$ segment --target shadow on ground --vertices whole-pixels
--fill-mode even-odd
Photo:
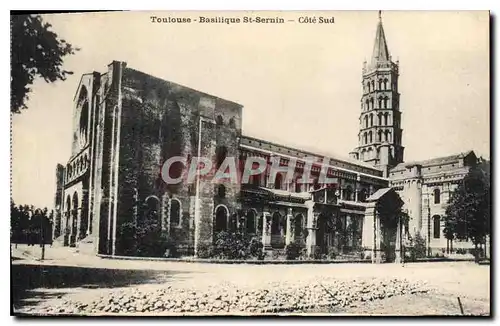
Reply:
[[[135,270],[97,268],[66,266],[45,266],[30,264],[20,264],[18,265],[11,265],[11,283],[12,303],[14,308],[18,309],[26,306],[35,305],[39,302],[54,296],[60,296],[66,293],[65,289],[80,288],[109,288],[133,286],[138,284],[155,283],[168,283],[174,274],[180,274],[180,272],[147,270]],[[45,289],[42,291],[36,289]]]

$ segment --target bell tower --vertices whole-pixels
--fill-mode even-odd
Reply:
[[[384,176],[388,176],[388,170],[399,163],[403,162],[403,156],[404,148],[402,144],[401,114],[399,105],[400,95],[398,91],[399,62],[393,63],[389,52],[381,18],[380,10],[372,56],[370,62],[364,62],[362,72],[362,86],[361,109],[359,121],[358,146],[351,153],[351,157],[371,164],[384,170]]]

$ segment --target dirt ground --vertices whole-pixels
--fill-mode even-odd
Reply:
[[[89,256],[79,255],[61,248],[47,248],[47,260],[42,263],[36,260],[38,248],[19,248],[14,250],[12,263],[14,304],[15,310],[21,312],[36,312],[40,307],[56,304],[64,299],[85,300],[128,287],[133,287],[152,291],[169,283],[204,289],[217,286],[227,282],[242,288],[250,288],[282,281],[303,283],[316,282],[327,276],[342,279],[374,278],[378,279],[403,278],[412,281],[423,282],[434,291],[427,294],[407,295],[360,303],[355,306],[340,308],[319,307],[303,312],[324,314],[387,315],[462,315],[458,301],[460,297],[464,314],[490,315],[490,269],[488,265],[482,266],[469,262],[443,262],[400,264],[312,264],[290,265],[212,264],[179,262],[119,260],[110,260]]]

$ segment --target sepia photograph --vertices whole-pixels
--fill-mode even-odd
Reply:
[[[11,315],[20,317],[91,316],[251,316],[465,316],[490,317],[491,207],[490,140],[490,11],[367,11],[129,11],[119,12],[11,13],[11,81],[10,85],[11,131],[10,267]]]

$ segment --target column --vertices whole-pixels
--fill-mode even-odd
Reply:
[[[275,179],[273,180],[271,180],[271,175],[270,173],[272,165],[273,159],[275,156],[276,155],[271,155],[267,163],[267,166],[265,174],[266,174],[266,179],[265,186],[270,189],[274,189],[274,183]]]
[[[402,246],[401,247],[402,237],[402,233],[401,218],[400,215],[398,218],[398,222],[396,232],[395,252],[395,263],[401,263],[402,261],[402,254],[401,250]]]
[[[355,199],[354,197],[355,202],[358,202],[359,194],[360,176],[358,173],[356,181],[354,184],[354,191],[355,193],[354,192]]]
[[[86,215],[82,217],[86,219],[86,228],[84,236],[86,237],[86,236],[90,235],[91,229],[91,210],[88,209],[89,203],[89,190],[85,189],[84,189],[82,193],[82,202],[84,206],[82,206],[82,215],[84,214]],[[86,207],[85,212],[83,212],[83,207]]]
[[[379,263],[383,262],[382,261],[381,253],[382,255],[381,246],[381,232],[380,219],[380,215],[376,211],[375,218],[374,239],[373,249],[374,253],[372,257],[372,262]]]
[[[161,209],[161,226],[162,232],[167,232],[165,233],[169,234],[169,218],[168,220],[170,209],[170,200],[167,193],[166,193],[161,198],[162,202]],[[192,198],[191,197],[189,210],[190,216],[194,216],[194,202]],[[135,218],[137,218],[137,204],[136,206],[135,204],[134,209]],[[137,195],[137,189],[134,189],[134,190]]]
[[[63,213],[63,217],[62,218],[63,220],[61,224],[61,229],[63,233],[64,237],[63,238],[63,245],[65,246],[69,246],[70,238],[70,210],[68,210]]]
[[[287,212],[286,221],[286,232],[285,245],[288,245],[294,241],[294,236],[292,228],[293,218],[292,208],[288,208]]]
[[[370,202],[366,207],[363,225],[362,236],[362,246],[364,250],[365,257],[370,256],[373,263],[377,262],[377,259],[379,259],[380,239],[380,222],[379,217],[376,211],[376,202]]]
[[[81,237],[82,219],[82,211],[81,207],[77,209],[76,210],[76,214],[77,228],[75,238],[75,242],[79,241],[83,237]]]
[[[308,231],[306,241],[307,254],[309,257],[313,256],[316,244],[316,225],[315,220],[317,217],[314,213],[314,201],[310,200],[306,202],[306,204],[308,209],[307,214],[307,225],[306,227]]]
[[[271,249],[271,215],[270,213],[265,211],[263,214],[263,223],[262,238],[263,248],[264,250],[269,249]]]

